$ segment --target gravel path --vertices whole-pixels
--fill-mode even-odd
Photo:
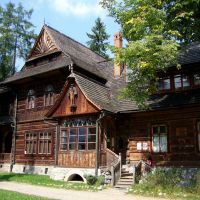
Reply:
[[[4,189],[8,190],[15,191],[22,193],[40,196],[46,197],[59,200],[150,200],[157,199],[155,200],[160,200],[162,199],[137,196],[125,194],[125,192],[120,190],[114,189],[113,188],[104,190],[102,191],[95,192],[81,191],[68,190],[55,188],[46,187],[42,186],[38,186],[27,184],[12,182],[7,182],[3,181],[1,182],[0,183],[0,189]]]

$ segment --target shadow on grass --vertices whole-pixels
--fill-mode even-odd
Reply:
[[[23,177],[27,174],[22,174],[8,173],[9,174],[2,173],[4,174],[0,174],[0,181],[14,181],[12,179],[16,177],[20,177],[18,178]]]

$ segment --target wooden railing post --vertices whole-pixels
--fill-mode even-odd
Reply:
[[[120,169],[120,178],[121,176],[122,164],[122,163],[121,159],[122,161],[121,154],[122,153],[119,153],[119,157]]]
[[[133,165],[133,184],[135,184],[136,178],[136,167],[137,166]]]

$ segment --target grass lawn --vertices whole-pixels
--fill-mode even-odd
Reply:
[[[97,191],[99,186],[98,183],[94,185],[88,185],[84,183],[75,183],[62,181],[58,181],[50,179],[50,177],[45,175],[27,174],[8,173],[0,173],[0,181],[13,181],[18,182],[31,184],[38,185],[53,187],[69,189],[80,190],[84,190]]]
[[[4,190],[0,189],[0,199],[3,200],[49,200],[48,198],[38,197],[39,196],[28,195],[16,192],[8,191],[9,190]]]

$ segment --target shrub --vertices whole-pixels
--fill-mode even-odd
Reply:
[[[105,177],[103,176],[99,176],[98,175],[96,184],[99,185],[104,185],[105,181]]]
[[[88,186],[89,185],[95,185],[97,181],[97,177],[92,175],[85,175],[84,177],[86,178]]]

